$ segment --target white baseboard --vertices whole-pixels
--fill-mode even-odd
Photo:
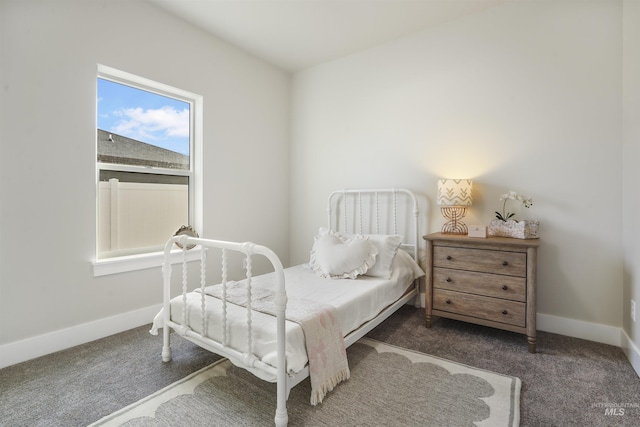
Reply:
[[[561,317],[545,314],[537,313],[537,330],[573,337],[621,347],[621,328],[612,326]]]
[[[0,346],[0,368],[23,362],[48,354],[69,348],[131,329],[151,323],[154,317],[161,308],[161,304],[117,315],[34,337]]]
[[[548,332],[616,346],[621,348],[635,371],[640,378],[640,350],[629,337],[623,328],[606,325],[538,313],[537,316],[537,330]]]
[[[638,375],[640,377],[640,350],[633,342],[624,330],[621,330],[621,347],[627,358]]]

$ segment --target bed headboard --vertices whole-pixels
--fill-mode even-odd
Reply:
[[[413,192],[407,189],[399,188],[390,189],[348,189],[335,191],[330,194],[327,207],[328,221],[328,227],[337,232],[356,234],[396,234],[404,237],[401,248],[405,250],[415,259],[419,259],[418,245],[419,241],[418,219],[419,213],[417,201]]]

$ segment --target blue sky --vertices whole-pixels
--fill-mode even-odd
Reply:
[[[189,156],[189,104],[185,102],[98,78],[98,114],[97,118],[98,128],[113,133],[184,154]]]

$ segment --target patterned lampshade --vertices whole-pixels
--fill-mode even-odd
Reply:
[[[468,179],[440,179],[438,182],[438,189],[437,204],[441,206],[472,206],[472,180]]]

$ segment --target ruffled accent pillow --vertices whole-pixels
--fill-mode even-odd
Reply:
[[[365,238],[374,244],[378,250],[376,262],[364,275],[382,278],[387,280],[391,278],[392,272],[392,263],[400,246],[404,240],[403,236],[399,235],[365,234],[366,235],[350,234],[345,234],[344,237],[349,238]]]
[[[337,278],[354,279],[358,276],[364,274],[376,263],[377,247],[363,236],[356,236],[353,238],[347,238],[325,228],[320,228],[318,235],[314,238],[314,243],[311,253],[309,265],[319,276],[329,278]]]

